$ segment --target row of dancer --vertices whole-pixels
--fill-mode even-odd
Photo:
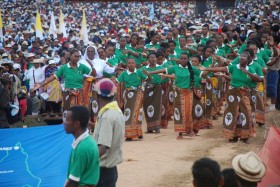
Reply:
[[[159,126],[166,128],[170,117],[174,114],[174,120],[178,119],[181,123],[181,127],[175,125],[175,131],[180,132],[187,123],[190,127],[183,131],[190,135],[197,134],[199,128],[203,127],[212,128],[212,117],[216,118],[220,114],[226,90],[230,87],[227,80],[230,80],[229,73],[225,74],[216,74],[210,73],[206,76],[201,78],[201,75],[197,75],[203,67],[207,68],[212,67],[229,67],[230,63],[235,64],[240,64],[240,57],[235,58],[232,62],[223,57],[222,50],[216,46],[221,35],[211,38],[206,42],[206,46],[200,44],[195,47],[189,48],[183,48],[186,38],[183,37],[179,39],[179,46],[176,48],[176,42],[170,41],[161,44],[154,54],[155,48],[149,49],[147,45],[148,57],[142,52],[136,52],[138,39],[137,35],[131,37],[131,44],[127,44],[125,39],[120,37],[120,44],[119,48],[113,45],[109,45],[105,48],[107,52],[111,53],[111,57],[105,60],[95,58],[96,54],[102,56],[102,50],[96,48],[92,46],[87,48],[85,55],[87,54],[86,61],[90,66],[84,65],[85,63],[79,59],[80,55],[79,51],[75,50],[71,52],[70,62],[60,67],[57,72],[38,87],[45,85],[57,78],[63,77],[68,91],[64,97],[64,103],[79,104],[79,100],[87,100],[84,104],[92,109],[93,116],[97,117],[98,112],[102,105],[95,100],[94,91],[89,95],[91,84],[86,84],[88,89],[83,89],[83,74],[90,73],[95,76],[96,81],[101,78],[107,73],[113,79],[116,77],[116,83],[123,83],[118,85],[117,99],[120,107],[124,108],[124,114],[127,120],[126,123],[127,130],[126,137],[128,141],[134,138],[143,138],[142,128],[140,126],[142,118],[140,114],[144,113],[148,123],[147,133],[154,131],[159,133]],[[256,61],[259,52],[255,49],[258,44],[254,44],[254,40],[249,40],[246,44],[248,49],[253,49],[252,56],[256,57],[251,61]],[[189,90],[190,99],[186,100],[180,98],[180,88]],[[190,123],[186,122],[180,113],[180,110],[191,113]],[[157,76],[147,72],[159,70],[173,75],[168,76],[160,75]],[[160,86],[162,95],[160,100],[156,96],[158,103],[154,98],[149,101],[148,97],[159,95]],[[146,64],[142,63],[140,66],[137,62],[138,57],[146,58]],[[180,104],[189,107],[175,107],[176,103],[176,98]],[[71,68],[83,69],[80,71],[72,71]],[[187,60],[185,68],[182,67],[184,60]],[[121,58],[125,59],[126,63],[121,63]],[[77,84],[72,84],[79,81],[79,88],[77,89]],[[161,114],[160,121],[155,117]],[[199,118],[198,123],[191,119]],[[74,73],[80,74],[73,79]],[[157,90],[153,90],[152,87],[157,87]],[[192,103],[198,101],[199,105]],[[84,94],[78,94],[81,90]],[[90,104],[88,98],[92,98]],[[144,109],[142,112],[142,100]],[[149,115],[153,118],[149,121]],[[66,110],[67,105],[63,104]],[[179,133],[179,140],[182,136]],[[142,82],[146,82],[143,87]],[[142,95],[144,92],[144,100]],[[176,77],[176,72],[179,73]],[[202,66],[197,68],[195,66]]]

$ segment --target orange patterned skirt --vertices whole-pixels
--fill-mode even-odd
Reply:
[[[183,89],[177,87],[175,88],[174,97],[175,95],[174,102],[174,128],[175,132],[184,133],[188,133],[193,130],[192,129],[193,123],[192,112],[193,94],[193,90]]]
[[[143,95],[141,89],[136,90],[132,90],[126,89],[124,94],[125,96],[124,107],[125,127],[125,137],[128,138],[137,138],[143,136],[142,127],[142,110],[141,112]]]
[[[227,94],[227,102],[224,113],[223,126],[224,127],[223,132],[223,137],[230,139],[233,139],[234,137],[238,137],[242,139],[246,139],[250,137],[252,134],[252,113],[251,109],[250,94],[251,96],[249,89],[237,88],[233,88],[231,86]]]

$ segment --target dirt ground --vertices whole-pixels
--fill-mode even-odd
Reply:
[[[266,126],[258,129],[257,137],[249,139],[249,144],[238,142],[234,144],[230,143],[225,139],[221,137],[222,127],[222,117],[215,121],[214,122],[215,129],[200,130],[200,135],[192,138],[185,136],[183,140],[176,140],[176,135],[173,129],[173,121],[169,122],[168,129],[162,129],[160,134],[144,134],[144,140],[140,141],[124,142],[124,161],[118,167],[119,175],[117,187],[163,187],[167,186],[186,187],[192,186],[192,181],[191,168],[194,161],[202,157],[209,157],[217,161],[221,166],[223,168],[231,167],[231,161],[234,156],[240,153],[251,151],[259,152],[264,142],[269,126],[274,125],[278,125],[280,128],[280,111],[275,111],[266,114]],[[147,129],[145,123],[143,126],[143,130]]]

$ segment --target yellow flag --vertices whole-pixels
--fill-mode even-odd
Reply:
[[[2,10],[0,8],[0,29],[4,28],[3,27],[2,16]]]
[[[0,42],[3,42],[4,37],[3,34],[3,28],[2,15],[2,11],[0,8]]]
[[[40,38],[42,41],[44,39],[43,34],[44,31],[43,30],[41,20],[40,14],[37,10],[36,18],[36,22],[35,26],[36,32],[36,37]]]

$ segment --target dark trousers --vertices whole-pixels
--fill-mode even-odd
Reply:
[[[47,101],[46,102],[46,112],[60,113],[61,112],[61,108],[60,105],[61,107],[61,102],[55,103],[57,102]]]
[[[117,180],[118,176],[118,173],[116,165],[115,167],[111,168],[107,168],[101,167],[100,170],[100,176],[99,181],[97,185],[97,187],[115,187],[116,185]]]

